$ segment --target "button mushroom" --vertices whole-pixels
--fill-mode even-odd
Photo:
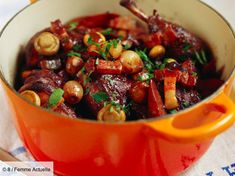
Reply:
[[[101,109],[98,113],[97,119],[100,121],[124,121],[126,120],[126,116],[124,111],[122,110],[117,110],[116,107],[110,104],[106,106]]]
[[[34,47],[37,52],[42,55],[49,56],[56,54],[58,51],[60,46],[60,42],[57,36],[56,36],[49,32],[42,32],[34,41]]]
[[[119,41],[119,44],[118,42],[116,46],[112,45],[109,50],[109,54],[110,54],[112,58],[116,59],[121,55],[123,48],[121,43]]]
[[[73,76],[74,75],[83,67],[84,63],[82,59],[82,58],[76,56],[72,56],[68,58],[66,62],[66,72]]]
[[[129,50],[127,50],[123,52],[120,57],[120,60],[123,66],[123,71],[126,73],[130,73],[130,74],[139,72],[143,69],[144,65],[143,62],[140,57],[136,52]]]
[[[83,39],[84,44],[87,46],[93,45],[90,43],[102,43],[106,41],[106,39],[104,35],[99,32],[92,32],[87,34],[86,34]]]
[[[138,82],[134,84],[133,84],[130,90],[129,91],[131,99],[136,103],[140,104],[146,102],[147,98],[148,90],[149,85],[147,83],[143,82]]]
[[[34,104],[37,106],[40,106],[41,105],[41,101],[39,95],[35,92],[31,90],[26,90],[20,93],[25,99]]]
[[[83,89],[81,85],[81,84],[76,81],[70,81],[66,82],[63,88],[64,92],[64,95],[63,95],[65,99],[65,101],[71,104],[76,104],[80,102],[83,96]]]
[[[155,46],[150,50],[149,55],[152,59],[155,59],[160,58],[164,56],[166,51],[164,47],[161,45],[157,45]]]

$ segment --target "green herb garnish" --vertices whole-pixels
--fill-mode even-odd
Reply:
[[[66,55],[69,57],[76,56],[77,57],[81,57],[81,54],[73,51],[71,51]]]
[[[123,109],[126,114],[130,111],[131,106],[133,105],[133,101],[130,101],[127,105],[123,107]]]
[[[118,40],[122,41],[122,40],[124,37],[123,36],[119,36],[118,39]]]
[[[115,99],[117,98],[118,94],[115,92],[112,93],[112,98]]]
[[[109,102],[105,102],[104,106],[111,105],[112,105],[110,109],[110,113],[111,112],[113,111],[113,107],[115,107],[115,108],[119,113],[121,111],[122,107],[119,103],[117,103],[114,101],[107,101]]]
[[[206,64],[208,62],[206,56],[206,55],[203,49],[202,51],[201,49],[200,53],[196,51],[194,51],[197,61],[202,65]]]
[[[55,89],[50,96],[48,102],[48,108],[51,108],[57,105],[61,100],[64,93],[63,89],[59,88],[57,89]]]
[[[83,81],[83,85],[86,85],[87,83],[87,79],[84,79]]]
[[[198,73],[197,75],[197,72],[192,72],[192,76],[197,77]]]
[[[91,79],[91,76],[93,72],[94,71],[90,71],[87,77],[87,82],[89,82],[93,79]]]
[[[160,64],[159,69],[162,70],[166,67],[166,63],[162,63],[164,64]]]
[[[91,35],[88,39],[87,43],[88,45],[92,45],[93,43],[93,42]]]
[[[146,81],[151,80],[154,76],[154,74],[150,73],[145,73],[137,77],[137,80],[140,81]]]
[[[114,108],[113,110],[113,106],[111,106],[109,111],[112,112],[113,112]]]
[[[108,60],[107,56],[108,56],[109,51],[112,46],[114,46],[114,48],[117,48],[119,41],[118,39],[115,39],[108,42],[109,41],[104,42],[102,46],[102,47],[101,49],[101,44],[94,42],[93,42],[91,37],[89,37],[88,40],[87,44],[88,43],[90,45],[95,45],[97,48],[97,50],[93,51],[99,54],[101,56],[106,60]]]
[[[145,64],[145,68],[151,73],[155,72],[154,71],[155,66],[154,65],[151,61],[150,59],[145,52],[145,51],[140,50],[136,50],[137,53],[144,62]]]
[[[90,91],[90,88],[88,87],[87,86],[85,93],[86,96]]]
[[[110,79],[109,82],[111,86],[114,86],[114,80]]]
[[[77,28],[78,24],[78,22],[70,22],[69,25],[69,29],[67,29],[71,31]]]
[[[97,92],[99,93],[92,94],[93,99],[98,103],[100,103],[104,101],[107,101],[109,98],[108,94],[104,92]]]
[[[113,48],[117,48],[117,46],[119,41],[115,39],[111,41],[113,46],[115,47]]]
[[[105,52],[109,52],[110,48],[112,47],[112,43],[107,43],[106,47],[105,48]]]
[[[182,104],[184,108],[186,108],[190,106],[190,103],[186,101],[185,100]]]
[[[97,58],[95,62],[95,65],[98,65],[99,63],[99,58]]]
[[[201,50],[202,60],[203,58],[204,63],[207,63],[207,60],[206,55],[204,50]]]
[[[110,35],[112,31],[112,28],[108,28],[103,30],[100,32],[104,35]]]
[[[169,111],[170,114],[174,114],[177,113],[177,110],[174,109]]]
[[[137,77],[137,80],[140,81],[145,81],[144,77],[140,75],[140,76]]]
[[[201,57],[197,51],[195,51],[195,54],[197,59],[199,63],[203,65],[204,64],[201,58]]]
[[[183,51],[185,51],[185,52],[189,50],[191,48],[192,48],[191,44],[187,43],[185,43],[183,47]]]
[[[124,44],[124,49],[127,50],[131,48],[131,45],[126,44],[125,46]]]
[[[73,46],[73,50],[77,52],[82,52],[86,51],[86,49],[83,45],[77,44]]]
[[[82,67],[81,71],[84,75],[86,72],[86,71],[85,67]]]

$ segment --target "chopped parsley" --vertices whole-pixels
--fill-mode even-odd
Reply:
[[[81,70],[81,71],[83,74],[87,74],[88,75],[84,78],[86,79],[83,79],[83,85],[85,85],[92,80],[91,78],[91,74],[94,72],[92,71],[88,73],[86,73],[86,69],[83,67]]]
[[[127,50],[131,48],[131,45],[126,44],[125,46],[124,44],[124,49]]]
[[[79,44],[77,44],[73,46],[73,50],[77,52],[82,52],[86,51],[86,49],[83,45]]]
[[[150,73],[145,73],[137,77],[137,80],[140,81],[147,81],[151,80],[154,76],[154,74]]]
[[[184,51],[186,52],[187,51],[191,48],[192,48],[191,44],[187,43],[184,43],[183,50]]]
[[[97,48],[98,49],[93,52],[95,52],[102,56],[105,60],[108,60],[107,56],[108,56],[109,51],[112,46],[115,48],[117,48],[119,41],[119,39],[114,39],[110,41],[107,41],[103,43],[102,47],[101,48],[101,44],[94,42],[93,42],[91,37],[89,37],[88,40],[87,44],[88,43],[90,45],[95,45]]]
[[[197,61],[202,65],[206,64],[208,62],[206,56],[205,51],[203,50],[199,51],[201,52],[194,51]]]
[[[186,101],[185,100],[182,104],[184,108],[186,108],[190,106],[190,103]]]
[[[112,93],[112,98],[115,99],[117,98],[118,94],[115,92]]]
[[[166,63],[164,63],[156,65],[157,69],[162,70],[166,67]]]
[[[111,106],[109,111],[112,112],[113,112],[114,108],[115,107]]]
[[[99,63],[99,58],[97,58],[95,62],[95,65],[98,65]]]
[[[67,29],[71,31],[77,28],[78,24],[78,22],[70,22],[69,25],[69,29]]]
[[[112,43],[107,43],[107,45],[105,47],[105,52],[108,52],[112,46]]]
[[[90,88],[88,87],[87,87],[84,95],[86,95],[90,92]]]
[[[48,102],[48,108],[51,108],[57,105],[61,100],[64,93],[63,89],[59,88],[57,89],[55,89],[50,96]]]
[[[119,113],[121,111],[122,107],[119,103],[117,103],[114,101],[106,101],[104,104],[104,106],[111,105],[110,110],[111,113],[114,109],[113,110],[114,106],[116,111],[117,110]]]
[[[92,45],[93,43],[93,42],[91,35],[88,39],[87,43],[88,45]]]
[[[90,71],[87,77],[87,81],[90,82],[92,80],[91,77],[91,76],[94,71]]]
[[[113,46],[115,47],[113,48],[117,48],[117,46],[119,42],[120,41],[115,39],[111,41],[112,45]]]
[[[81,54],[73,51],[71,51],[66,55],[69,57],[76,56],[77,57],[81,57]]]
[[[111,86],[114,86],[114,80],[110,79],[109,82]]]
[[[118,40],[122,41],[122,40],[124,37],[123,36],[119,36],[118,39]]]
[[[207,60],[206,55],[204,50],[201,50],[202,60],[203,58],[204,63],[207,63]]]
[[[83,81],[83,85],[86,85],[87,83],[87,79],[84,79]]]
[[[85,67],[82,67],[81,71],[84,75],[86,72],[86,71]]]
[[[145,51],[140,50],[136,50],[137,53],[144,62],[145,64],[145,68],[151,73],[155,72],[154,71],[155,66],[151,61],[150,59],[145,52],[147,51],[143,50]]]
[[[169,111],[170,114],[174,114],[177,113],[177,110],[174,109]]]
[[[112,32],[112,28],[108,28],[103,30],[100,32],[104,35],[110,35]]]
[[[133,104],[133,101],[130,101],[127,105],[123,107],[123,109],[126,114],[130,112],[130,109]]]
[[[197,72],[192,72],[192,76],[197,77],[198,73],[197,75]]]
[[[100,92],[92,94],[92,98],[98,103],[100,103],[108,100],[109,98],[108,94],[105,92]]]

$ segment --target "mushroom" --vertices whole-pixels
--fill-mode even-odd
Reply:
[[[42,55],[49,56],[56,54],[58,51],[60,46],[60,42],[58,37],[49,32],[42,32],[34,41],[34,47],[37,52]]]
[[[120,57],[120,60],[123,66],[123,71],[126,73],[131,73],[129,74],[136,73],[142,71],[142,70],[144,66],[143,62],[140,57],[137,53],[131,50],[127,50],[123,52]]]
[[[65,101],[71,104],[76,104],[80,102],[83,96],[83,88],[81,84],[79,82],[75,81],[70,81],[66,82],[63,88],[64,92],[64,95],[63,95],[65,99]]]
[[[122,110],[116,110],[118,109],[114,106],[110,104],[106,106],[101,109],[98,113],[97,119],[100,121],[125,121],[126,119],[126,115],[124,111]]]
[[[165,48],[161,45],[157,45],[155,46],[150,50],[149,55],[152,59],[158,59],[164,56],[166,52]]]
[[[31,90],[26,90],[20,93],[25,99],[34,104],[37,106],[40,106],[41,105],[41,101],[39,95],[35,92]]]

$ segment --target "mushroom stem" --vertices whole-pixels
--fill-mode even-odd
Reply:
[[[121,0],[120,3],[120,5],[126,8],[130,11],[136,16],[145,22],[147,22],[149,17],[141,10],[139,9],[138,8],[136,4],[136,1],[134,0]]]

